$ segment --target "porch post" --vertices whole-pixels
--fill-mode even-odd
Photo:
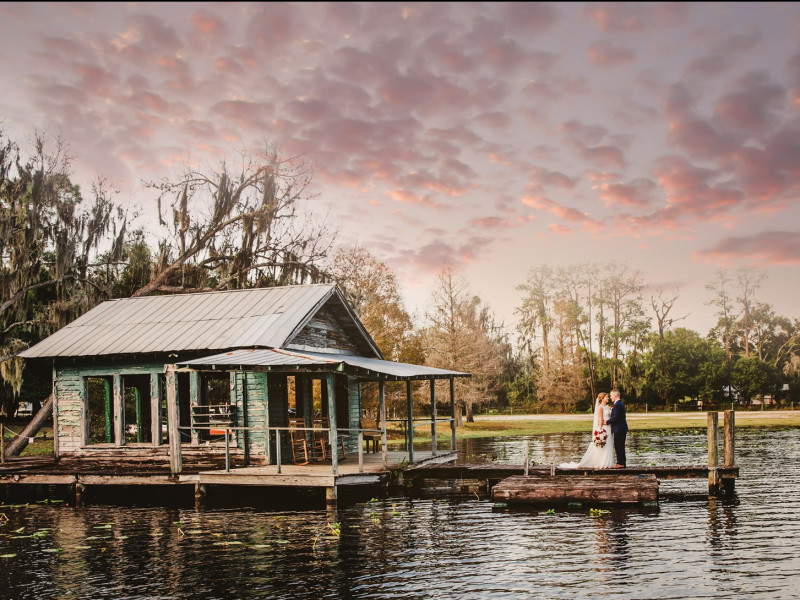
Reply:
[[[59,433],[58,410],[59,402],[58,383],[57,373],[54,362],[53,367],[52,387],[53,405],[52,411],[53,433],[53,454],[56,461],[58,461],[60,456],[59,443]],[[83,427],[84,431],[83,437],[85,444],[88,444],[89,433],[88,396],[88,389],[87,391],[86,401],[83,405],[84,409]]]
[[[338,441],[336,401],[334,378],[333,373],[327,373],[325,377],[327,390],[328,411],[329,427],[330,427],[329,438],[331,449],[332,469],[333,475],[338,475]]]
[[[181,444],[179,426],[179,421],[180,417],[179,412],[177,382],[174,365],[168,365],[165,367],[166,379],[166,386],[168,418],[168,430],[170,454],[170,465],[172,474],[180,474],[182,470],[182,463]]]
[[[200,373],[197,371],[190,371],[189,375],[190,383],[190,414],[191,436],[191,443],[194,447],[199,444],[199,433],[194,427],[196,423],[195,411],[199,404]]]
[[[125,446],[125,441],[124,403],[124,396],[122,388],[122,379],[119,373],[113,374],[113,394],[114,416],[113,414],[115,444],[118,446]]]
[[[150,393],[151,415],[151,441],[154,446],[161,446],[162,436],[161,404],[162,394],[159,377],[159,373],[151,373],[150,378]]]
[[[138,444],[144,442],[143,433],[143,425],[142,402],[140,389],[138,385],[134,386],[135,408],[137,431],[136,439]]]
[[[251,438],[248,432],[249,421],[248,417],[249,405],[248,381],[247,372],[243,370],[242,375],[242,406],[240,423],[242,427],[241,436],[235,435],[234,440],[236,444],[241,443],[242,445],[244,457],[244,465],[249,467],[250,461],[250,448]],[[269,381],[267,376],[267,383],[265,387],[264,394],[266,408],[265,411],[265,445],[269,447],[269,436],[268,432],[269,418]]]
[[[431,378],[430,383],[431,411],[431,448],[432,456],[437,456],[437,425],[436,421],[437,417],[436,394],[435,387],[435,379]]]
[[[103,378],[104,388],[104,398],[105,402],[104,406],[105,410],[105,443],[114,443],[114,428],[112,414],[113,416],[113,402],[112,381],[107,378]]]
[[[386,421],[385,390],[385,381],[381,380],[379,383],[379,413],[381,433],[382,458],[383,464],[383,468],[387,469],[387,444]]]
[[[412,380],[410,378],[407,382],[407,410],[408,426],[407,431],[408,441],[409,463],[410,464],[414,462],[414,433],[413,410]]]
[[[452,420],[451,421],[452,443],[451,449],[455,451],[457,447],[456,442],[456,407],[455,400],[454,383],[454,379],[452,376],[449,381],[450,381],[450,393],[451,415]]]
[[[313,391],[312,393],[313,385],[312,378],[308,375],[305,374],[297,376],[296,382],[300,383],[296,386],[300,391],[303,410],[303,415],[305,427],[310,428],[312,427],[313,410]]]

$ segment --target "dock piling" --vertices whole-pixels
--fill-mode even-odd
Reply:
[[[205,485],[199,482],[195,482],[195,491],[194,495],[195,501],[195,508],[197,509],[205,507],[206,501],[207,490]]]
[[[708,478],[709,494],[717,494],[720,490],[720,480],[718,466],[718,412],[707,412],[707,432],[708,454]]]
[[[334,505],[337,503],[338,495],[336,485],[331,487],[326,487],[326,503],[329,505]]]
[[[86,486],[81,483],[76,481],[75,486],[75,507],[81,507],[85,505],[86,491]]]
[[[735,464],[735,412],[732,410],[726,410],[724,414],[723,463],[725,467],[733,467]],[[735,479],[731,478],[721,478],[722,490],[727,493],[732,493],[735,488]]]
[[[524,476],[528,477],[529,473],[529,442],[527,439],[524,443]]]

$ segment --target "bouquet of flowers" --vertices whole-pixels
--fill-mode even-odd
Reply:
[[[598,448],[602,448],[606,445],[608,434],[605,428],[602,428],[593,432],[593,442]]]

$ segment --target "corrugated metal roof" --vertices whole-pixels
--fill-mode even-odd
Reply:
[[[336,292],[335,285],[315,284],[241,290],[120,299],[104,302],[41,342],[20,354],[23,358],[64,357],[225,349],[256,346],[278,348],[287,343],[289,336],[306,322],[316,309]],[[374,342],[369,338],[368,343],[374,347]]]
[[[364,375],[377,375],[400,379],[414,379],[464,377],[470,377],[468,373],[453,371],[418,365],[368,358],[350,354],[303,352],[273,349],[255,349],[245,350],[241,349],[178,363],[177,367],[200,368],[219,368],[224,370],[228,368],[263,368],[281,367],[292,368],[315,367],[329,367],[335,371],[339,365],[344,365],[343,370],[349,370]]]

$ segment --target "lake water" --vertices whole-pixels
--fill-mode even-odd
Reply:
[[[593,516],[589,510],[497,510],[484,490],[443,485],[418,497],[395,496],[342,504],[337,508],[209,508],[90,505],[84,508],[42,503],[0,507],[0,599],[90,599],[367,598],[384,599],[517,598],[798,598],[800,588],[800,429],[737,429],[737,462],[742,468],[733,499],[708,499],[705,481],[662,482],[659,510],[616,510]],[[632,432],[628,437],[629,464],[696,464],[706,462],[705,431]],[[539,463],[579,460],[589,441],[588,435],[568,434],[530,437],[532,458]],[[462,441],[462,460],[522,461],[523,438]]]

